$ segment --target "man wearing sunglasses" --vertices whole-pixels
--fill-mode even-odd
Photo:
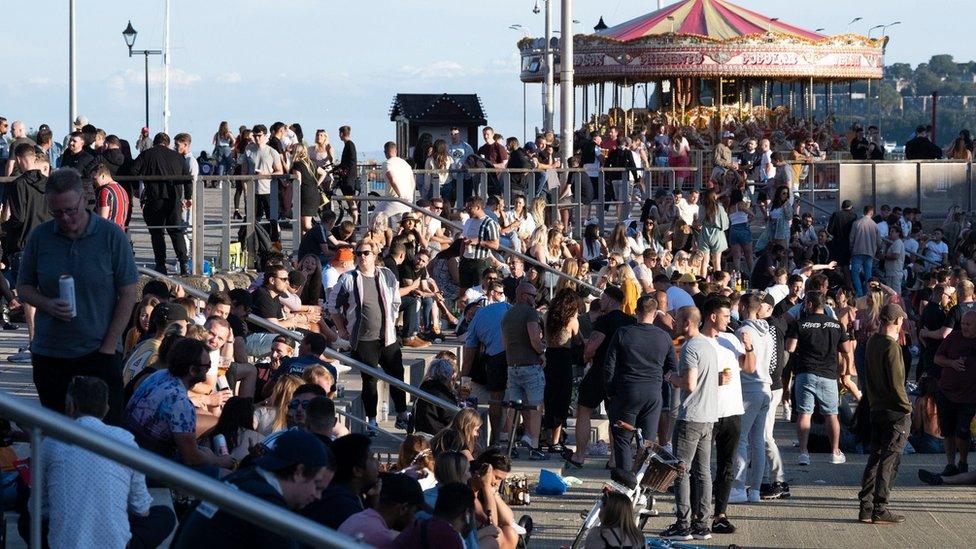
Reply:
[[[371,366],[381,366],[384,371],[395,378],[402,379],[404,374],[401,349],[396,332],[396,321],[401,304],[399,285],[395,274],[387,268],[377,265],[376,252],[370,243],[360,242],[354,249],[356,268],[340,276],[329,297],[326,305],[340,337],[350,342],[353,357]],[[365,413],[370,424],[375,427],[378,397],[375,379],[364,372],[362,393]],[[390,387],[390,393],[398,414],[396,424],[398,429],[406,426],[406,402],[403,390]]]
[[[31,232],[24,250],[18,276],[18,293],[23,301],[37,308],[34,335],[31,347],[34,380],[42,405],[62,413],[68,384],[75,375],[95,376],[106,382],[109,388],[109,411],[106,422],[113,424],[119,421],[122,408],[122,390],[120,340],[127,321],[138,298],[137,287],[138,275],[128,239],[119,227],[86,210],[81,177],[77,171],[69,168],[54,171],[48,179],[45,192],[46,207],[54,220],[43,223]],[[60,277],[66,274],[74,279],[73,304],[60,291]]]

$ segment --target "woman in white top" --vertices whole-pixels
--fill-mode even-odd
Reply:
[[[585,226],[582,242],[582,257],[587,262],[591,271],[598,271],[607,263],[606,259],[608,254],[607,245],[600,233],[599,227],[596,223],[592,223]]]
[[[525,246],[535,230],[536,226],[535,220],[528,210],[524,196],[516,195],[513,201],[513,208],[511,213],[514,219],[519,221],[517,232],[518,238],[521,242],[521,249],[526,249]]]
[[[438,191],[437,195],[440,196],[440,193],[451,178],[449,170],[452,164],[453,160],[449,153],[446,141],[442,139],[437,139],[433,145],[433,154],[427,158],[424,166],[424,170],[437,172],[436,173],[423,176],[423,184],[421,187],[421,197],[431,199],[434,195],[434,181],[436,177]]]
[[[676,129],[671,139],[671,143],[669,147],[669,155],[668,161],[670,167],[675,168],[675,181],[677,188],[680,188],[688,174],[688,170],[678,169],[686,167],[690,165],[690,160],[689,156],[690,150],[690,146],[681,129]]]
[[[630,262],[633,257],[632,249],[627,237],[625,225],[619,222],[615,225],[613,232],[607,241],[609,253],[619,253],[623,258],[625,262]]]

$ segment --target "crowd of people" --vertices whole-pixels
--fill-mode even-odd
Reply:
[[[972,483],[967,463],[976,398],[976,300],[976,232],[957,208],[940,224],[913,208],[844,204],[819,228],[795,194],[811,144],[800,139],[792,157],[756,141],[733,153],[734,135],[726,135],[703,188],[653,188],[644,167],[672,165],[675,140],[662,129],[651,135],[588,135],[571,161],[590,171],[589,202],[602,193],[618,202],[616,223],[606,227],[557,207],[567,183],[533,194],[513,177],[509,206],[496,186],[477,197],[453,167],[558,168],[558,141],[549,133],[524,146],[487,128],[477,150],[452,129],[450,141],[425,139],[404,157],[390,141],[382,171],[396,201],[379,203],[361,228],[356,203],[324,208],[329,196],[354,194],[360,184],[350,127],[339,128],[344,150],[337,156],[323,130],[306,146],[299,124],[243,127],[235,137],[224,122],[212,139],[218,174],[294,175],[302,196],[302,238],[290,252],[266,250],[254,285],[196,299],[156,279],[141,284],[126,230],[137,202],[150,228],[156,269],[166,273],[166,231],[185,274],[186,242],[179,225],[193,201],[191,179],[200,173],[189,135],[141,134],[132,160],[127,143],[79,120],[59,157],[49,128],[30,138],[15,122],[2,243],[13,289],[0,277],[6,307],[24,310],[31,345],[15,358],[30,362],[40,403],[129,446],[134,444],[378,547],[475,546],[516,547],[528,530],[497,491],[512,469],[508,445],[524,448],[531,460],[561,459],[572,470],[598,455],[610,469],[627,470],[632,464],[631,424],[686,464],[675,484],[676,520],[661,536],[685,540],[735,532],[730,504],[791,497],[785,467],[772,432],[778,416],[796,423],[797,468],[821,459],[841,467],[848,451],[870,453],[860,496],[860,521],[880,524],[904,521],[888,507],[891,485],[907,443],[917,452],[944,452],[948,463],[941,472],[919,471],[921,480],[934,484]],[[45,453],[48,540],[56,545],[157,543],[174,529],[175,516],[147,503],[145,477],[86,451],[74,459],[56,448]],[[372,375],[361,373],[365,434],[349,433],[336,411],[347,370],[337,352],[403,380],[403,348],[420,349],[449,336],[464,342],[462,357],[443,350],[430,361],[420,389],[461,407],[457,414],[422,399],[408,407],[405,391],[391,386],[388,405]],[[180,508],[176,546],[289,545],[287,538],[203,502]],[[635,534],[615,495],[605,500],[604,525],[586,545],[597,548]],[[400,447],[398,463],[382,471],[371,445],[388,413],[396,429],[410,433]],[[281,216],[270,212],[272,186],[258,178],[256,213],[277,241],[274,217],[284,217],[291,192],[279,182]],[[94,509],[124,509],[106,530],[74,519]],[[592,419],[605,412],[611,423],[611,445],[590,444]],[[84,499],[65,489],[97,474],[105,486]],[[593,174],[606,167],[622,168],[636,189]],[[147,178],[141,185],[115,183],[119,173]],[[444,170],[436,187],[415,171]],[[62,294],[63,274],[73,278],[73,297]],[[301,342],[276,332],[275,326],[301,332]],[[574,444],[567,444],[570,417],[575,418]],[[476,410],[487,406],[487,426]]]

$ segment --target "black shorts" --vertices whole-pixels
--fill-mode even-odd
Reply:
[[[602,368],[591,367],[589,371],[584,376],[580,384],[578,392],[578,405],[594,410],[606,399],[606,394],[603,377],[604,375]]]
[[[580,202],[585,205],[589,205],[598,194],[599,177],[588,177],[588,181],[583,179],[580,186]]]
[[[976,413],[976,404],[958,403],[952,402],[939,390],[936,401],[938,413],[938,421],[943,437],[954,436],[961,440],[968,442],[972,438],[970,425]]]
[[[482,273],[488,266],[488,259],[471,259],[461,257],[459,265],[459,288],[469,288],[480,285]]]
[[[503,352],[496,355],[483,355],[482,357],[486,372],[486,386],[489,392],[496,393],[502,393],[506,390],[508,377],[508,366],[506,358],[506,354]]]

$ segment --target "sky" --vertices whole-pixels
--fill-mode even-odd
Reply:
[[[232,125],[298,121],[309,135],[317,128],[327,129],[335,141],[339,125],[350,124],[360,151],[377,151],[395,135],[388,111],[395,93],[478,93],[490,124],[503,134],[521,136],[523,87],[518,78],[517,41],[524,35],[508,26],[522,24],[533,37],[543,35],[543,17],[532,13],[535,0],[358,0],[171,0],[171,133],[186,131],[194,136],[194,150],[207,148],[221,119]],[[142,56],[129,57],[121,33],[130,19],[138,32],[135,48],[162,48],[164,0],[76,0],[78,112],[108,132],[134,141],[144,121],[144,72]],[[891,29],[886,62],[920,63],[937,53],[951,53],[959,62],[976,59],[970,16],[953,18],[952,14],[972,14],[973,0],[942,0],[934,10],[921,10],[919,0],[820,0],[801,2],[774,0],[737,0],[737,4],[807,29],[826,28],[825,34],[845,34],[848,20],[864,17],[849,30],[866,34],[871,26],[903,21]],[[5,1],[0,115],[35,127],[46,121],[60,137],[68,131],[68,0]],[[575,0],[573,11],[577,33],[589,32],[601,15],[611,26],[656,9],[656,0]],[[162,57],[150,57],[150,127],[157,132],[162,126]],[[527,86],[529,131],[541,121],[541,90],[539,84]],[[559,0],[553,0],[555,25],[559,20]]]

